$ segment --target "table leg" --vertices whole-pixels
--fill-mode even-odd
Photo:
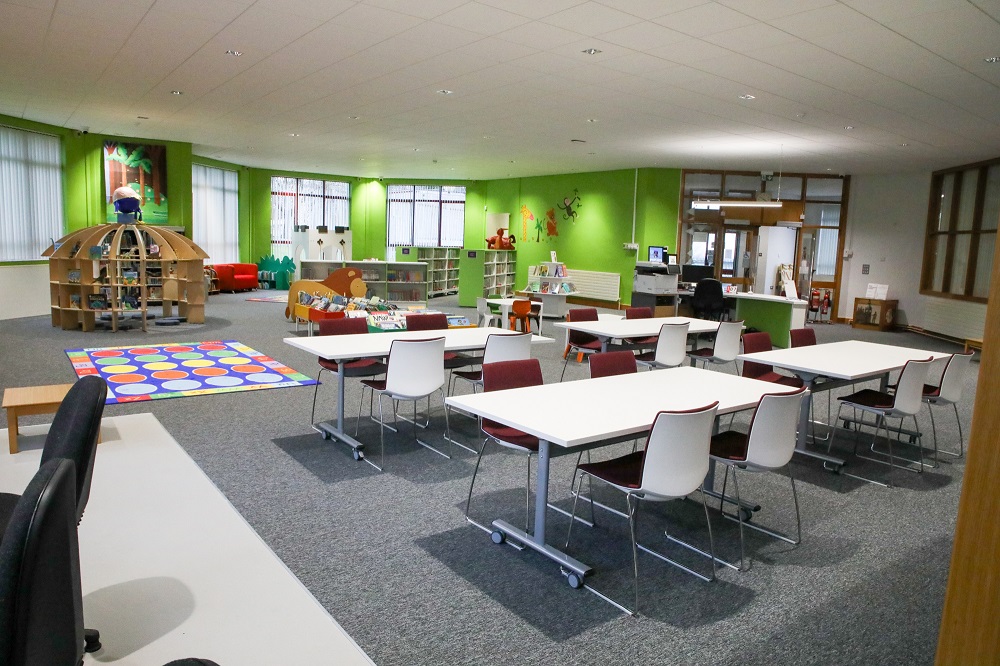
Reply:
[[[16,454],[18,451],[18,416],[17,409],[12,407],[7,407],[9,450],[10,454]]]
[[[510,305],[506,304],[501,304],[501,316],[503,320],[501,323],[501,328],[511,329],[510,314]]]
[[[550,444],[545,440],[539,440],[539,446],[536,485],[535,521],[531,535],[502,520],[493,520],[492,527],[507,538],[511,538],[556,562],[562,567],[577,575],[580,583],[593,570],[589,566],[571,557],[546,543],[546,527],[547,495],[549,480]]]
[[[809,392],[808,399],[802,400],[800,411],[795,453],[821,460],[825,463],[829,463],[839,468],[845,464],[845,460],[811,450],[806,447],[806,441],[808,437],[810,406],[813,399],[815,383],[818,375],[801,374],[799,375]],[[834,423],[831,427],[836,427]]]
[[[339,362],[338,366],[337,381],[338,385],[337,414],[335,426],[329,422],[314,423],[312,427],[322,434],[324,439],[333,438],[345,443],[353,449],[353,454],[356,460],[364,460],[378,469],[377,465],[368,461],[363,452],[364,445],[360,442],[346,433],[344,428],[345,424],[345,362]]]

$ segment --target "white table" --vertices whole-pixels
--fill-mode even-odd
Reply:
[[[490,335],[512,335],[518,332],[504,329],[476,327],[434,330],[408,331],[310,337],[291,337],[283,339],[285,343],[329,360],[337,361],[339,369],[337,374],[338,390],[337,417],[335,425],[328,422],[322,422],[312,425],[325,437],[333,437],[351,446],[356,459],[363,460],[363,445],[344,431],[345,407],[345,361],[367,358],[383,358],[388,357],[393,339],[418,340],[440,337],[445,337],[445,351],[466,351],[483,349]],[[550,338],[532,336],[532,343],[553,342]]]
[[[592,569],[588,566],[546,543],[546,509],[548,501],[549,465],[552,457],[601,445],[635,438],[648,432],[659,411],[693,409],[719,401],[719,415],[754,407],[764,393],[789,392],[797,389],[688,366],[647,373],[638,373],[499,391],[448,397],[445,402],[451,407],[513,427],[539,438],[535,502],[534,532],[529,534],[502,520],[493,520],[492,527],[500,534],[518,541],[557,562],[582,580]]]
[[[487,304],[499,306],[501,310],[501,328],[510,328],[510,321],[509,316],[512,305],[515,300],[530,300],[526,298],[490,298],[486,299]],[[541,334],[542,323],[541,323],[544,310],[544,303],[541,301],[532,301],[533,305],[539,305],[539,329],[538,333]]]
[[[909,360],[944,359],[951,355],[946,353],[859,341],[837,342],[738,355],[738,359],[758,362],[789,370],[799,377],[810,390],[829,390],[852,382],[881,377],[880,389],[885,391],[890,372],[901,369]],[[803,401],[799,424],[796,452],[820,459],[839,468],[845,464],[843,460],[807,449],[806,444],[809,415],[809,401]],[[816,384],[818,378],[832,380]]]
[[[718,330],[719,322],[685,317],[656,317],[652,318],[628,319],[602,319],[598,321],[556,322],[555,327],[586,333],[595,336],[601,341],[602,351],[606,351],[611,340],[616,339],[639,338],[654,336],[658,335],[663,324],[689,324],[689,334],[713,333]]]

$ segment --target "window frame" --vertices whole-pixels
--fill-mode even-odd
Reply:
[[[351,182],[347,179],[343,180],[289,176],[278,174],[271,174],[270,179],[271,223],[271,245],[289,245],[293,242],[291,234],[295,233],[297,228],[341,227],[350,230],[351,204]],[[288,238],[276,238],[274,231],[275,220],[274,215],[275,208],[274,201],[274,196],[288,196],[292,198],[292,223]],[[319,224],[301,224],[300,197],[321,197],[320,214]],[[345,224],[333,224],[338,220],[328,219],[328,215],[333,215],[329,209],[330,202],[342,202],[345,207],[346,215],[342,220]],[[303,181],[322,183],[323,195],[302,191],[302,185]],[[276,190],[275,179],[294,181],[294,191]],[[346,195],[329,192],[331,185],[335,187],[346,187]],[[289,226],[286,221],[285,228]]]
[[[468,190],[465,185],[452,185],[409,183],[397,183],[386,186],[386,247],[464,247],[465,218]],[[427,204],[437,204],[437,225],[436,241],[434,245],[418,244],[415,239],[418,202],[425,208]],[[446,206],[451,206],[461,204],[462,210],[462,232],[459,244],[443,245],[445,213]],[[393,203],[409,205],[409,219],[408,242],[393,241],[393,210],[392,205]],[[433,189],[437,190],[437,199],[417,198],[416,193],[418,188],[423,188],[425,192]],[[462,200],[445,197],[445,188],[462,189]],[[408,198],[401,196],[398,191],[405,188],[410,193]]]

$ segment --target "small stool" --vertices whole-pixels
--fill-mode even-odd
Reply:
[[[3,396],[2,407],[7,411],[8,425],[9,450],[12,455],[18,452],[18,418],[22,416],[55,413],[69,390],[74,384],[62,384],[42,386],[5,388]]]

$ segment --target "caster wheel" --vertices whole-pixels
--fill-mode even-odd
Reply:
[[[496,544],[503,544],[506,540],[506,534],[499,530],[494,530],[491,534],[491,540]]]
[[[325,430],[321,430],[320,432],[323,440],[328,440],[332,439],[332,435],[328,432]]]
[[[356,461],[360,461],[364,458],[364,454],[362,450],[358,449],[354,449],[353,452],[353,457]]]
[[[751,510],[744,508],[740,508],[740,514],[743,522],[750,522],[753,516],[753,512]]]
[[[570,572],[567,576],[567,581],[570,587],[574,589],[579,589],[583,587],[584,583],[583,577],[578,574],[574,572]]]

